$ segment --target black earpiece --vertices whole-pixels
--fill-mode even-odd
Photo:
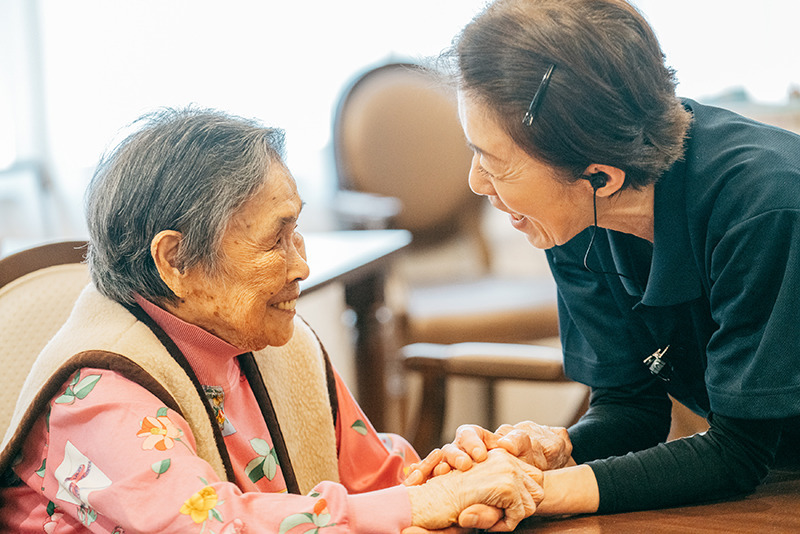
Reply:
[[[613,275],[630,280],[633,284],[638,285],[641,291],[641,286],[638,281],[627,275],[614,271],[594,270],[588,264],[589,255],[595,240],[598,227],[597,206],[597,190],[605,186],[608,180],[608,175],[603,172],[596,172],[582,177],[589,181],[593,189],[593,219],[592,230],[590,240],[584,255],[583,264],[585,269],[591,273],[607,275]]]
[[[595,191],[600,188],[604,187],[607,182],[607,177],[605,173],[601,172],[597,172],[592,174],[585,177],[588,180]]]

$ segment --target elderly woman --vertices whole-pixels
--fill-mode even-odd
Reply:
[[[561,337],[566,374],[592,387],[591,408],[568,432],[525,423],[491,432],[475,427],[461,428],[455,442],[429,457],[410,478],[412,483],[453,466],[465,469],[498,445],[543,467],[545,496],[536,513],[609,512],[664,507],[751,492],[775,465],[798,457],[800,439],[800,330],[796,326],[800,292],[800,136],[719,109],[676,97],[673,71],[666,67],[658,42],[642,15],[623,0],[496,0],[466,26],[454,43],[463,130],[474,154],[468,182],[475,193],[486,196],[535,247],[544,249],[558,287]],[[670,395],[709,421],[709,431],[664,444],[670,428]]]
[[[89,264],[93,283],[83,292],[66,324],[38,358],[25,387],[0,458],[1,488],[0,531],[64,532],[302,532],[323,529],[332,532],[397,532],[411,524],[435,529],[449,525],[469,504],[484,503],[506,510],[500,527],[509,529],[535,509],[541,473],[502,450],[474,470],[412,488],[401,485],[407,465],[419,457],[400,437],[379,437],[327,359],[314,335],[294,314],[300,281],[308,276],[302,239],[296,228],[302,205],[294,181],[282,161],[282,132],[209,110],[154,113],[100,164],[88,190]]]

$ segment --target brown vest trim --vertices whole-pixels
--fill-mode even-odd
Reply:
[[[273,443],[284,478],[289,493],[300,494],[300,490],[275,410],[252,353],[246,353],[238,357],[241,369],[249,383],[271,435]]]
[[[169,408],[182,415],[178,405],[174,398],[164,389],[165,388],[140,366],[123,355],[101,350],[91,350],[76,354],[66,362],[51,376],[42,389],[38,392],[19,425],[15,434],[0,457],[0,473],[4,473],[8,469],[39,416],[47,409],[48,404],[61,390],[68,379],[77,371],[84,368],[93,368],[114,371],[128,379],[141,385],[152,393]]]

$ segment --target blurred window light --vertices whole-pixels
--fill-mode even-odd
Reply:
[[[9,168],[14,163],[17,158],[15,123],[11,108],[11,102],[5,90],[4,92],[0,86],[0,171]]]
[[[32,4],[37,18],[41,102],[31,103],[22,89],[30,80],[13,80],[14,74],[28,74],[32,68],[19,68],[20,59],[0,58],[0,77],[13,78],[0,104],[0,164],[14,158],[17,151],[30,152],[29,124],[39,124],[25,113],[41,112],[46,129],[44,142],[57,176],[92,167],[121,129],[144,113],[160,107],[194,105],[217,108],[259,120],[287,130],[288,163],[300,183],[323,184],[331,179],[327,161],[333,111],[344,86],[361,70],[382,61],[435,56],[449,45],[454,35],[483,7],[485,0],[405,0],[401,2],[358,0],[292,2],[283,0],[139,0],[0,0],[0,20]],[[755,100],[780,101],[800,79],[800,62],[796,62],[794,38],[800,3],[793,0],[762,0],[756,10],[749,3],[726,0],[633,0],[654,27],[661,41],[669,65],[677,69],[680,95],[701,99],[740,87]]]

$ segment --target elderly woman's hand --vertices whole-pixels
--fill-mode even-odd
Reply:
[[[555,469],[575,464],[571,457],[572,451],[572,445],[566,428],[540,425],[530,421],[525,421],[512,425],[502,425],[494,433],[500,437],[497,441],[497,446],[503,448],[513,455],[543,470]]]
[[[533,514],[544,496],[542,488],[543,477],[540,470],[515,458],[503,450],[495,449],[488,452],[484,461],[476,464],[468,471],[455,471],[430,479],[424,485],[408,487],[412,511],[412,525],[426,529],[439,529],[448,527],[456,523],[463,512],[474,505],[486,505],[503,511],[504,515],[492,526],[493,530],[510,531],[524,518]]]
[[[411,466],[411,471],[405,483],[407,485],[419,484],[431,477],[445,474],[454,468],[463,471],[470,469],[474,462],[480,462],[486,459],[489,450],[501,448],[531,465],[543,470],[554,469],[574,464],[571,458],[572,446],[569,436],[565,428],[540,425],[528,421],[512,425],[502,425],[494,433],[475,425],[463,425],[458,428],[455,440],[441,449],[435,449],[422,461]]]

